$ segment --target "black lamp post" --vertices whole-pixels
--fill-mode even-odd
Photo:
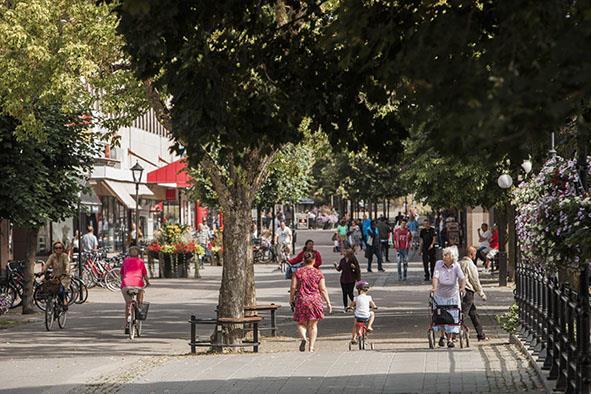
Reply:
[[[135,231],[136,231],[134,240],[134,244],[138,246],[139,240],[139,185],[141,181],[143,170],[143,166],[142,168],[136,160],[136,164],[131,168],[133,180],[135,184],[136,188],[136,194],[135,225]]]

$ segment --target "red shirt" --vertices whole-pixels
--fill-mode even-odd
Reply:
[[[303,261],[303,257],[305,252],[303,249],[298,255],[288,261],[291,265],[299,263]],[[315,258],[314,268],[319,268],[322,264],[322,259],[320,254],[318,251],[314,250]]]
[[[492,233],[490,243],[490,248],[493,249],[497,249],[498,251],[499,245],[498,234],[498,230],[493,230]]]
[[[410,248],[411,243],[412,239],[412,235],[410,231],[406,228],[397,228],[394,232],[394,248],[401,250],[406,250]]]
[[[144,287],[144,276],[147,276],[147,271],[143,260],[138,257],[126,257],[122,265],[120,272],[122,280],[121,284],[121,288],[132,287]]]

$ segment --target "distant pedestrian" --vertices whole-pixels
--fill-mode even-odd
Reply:
[[[390,227],[387,222],[387,220],[383,215],[379,220],[376,225],[379,231],[380,245],[381,250],[380,251],[382,256],[385,257],[385,261],[389,263],[389,249],[390,231]]]
[[[381,245],[379,235],[379,230],[377,229],[375,221],[371,221],[370,227],[367,233],[367,246],[365,255],[368,260],[367,271],[372,272],[371,268],[374,254],[376,256],[378,265],[378,271],[384,272],[385,271],[382,266],[382,262]]]
[[[407,223],[406,219],[402,219],[400,227],[394,230],[394,246],[398,253],[398,272],[399,280],[405,280],[405,282],[407,278],[408,260],[408,254],[412,241],[412,236],[411,232],[407,229]]]
[[[488,300],[484,292],[479,277],[478,270],[474,262],[476,258],[476,248],[470,245],[467,250],[468,254],[459,261],[462,270],[466,278],[465,290],[465,294],[462,300],[462,310],[465,315],[469,315],[472,322],[477,333],[477,339],[483,342],[486,338],[479,317],[475,303],[474,294],[477,293],[484,301]]]
[[[498,253],[499,245],[498,230],[498,226],[495,224],[493,224],[491,233],[490,246],[486,254],[485,269],[487,271],[492,270],[491,263],[495,258]]]
[[[419,249],[422,256],[422,260],[424,269],[425,282],[430,280],[434,272],[436,260],[436,253],[435,246],[437,239],[436,230],[430,224],[428,219],[423,220],[423,226],[419,233],[420,241]]]
[[[292,230],[284,223],[286,222],[281,222],[279,227],[276,232],[276,242],[278,249],[279,255],[281,255],[281,250],[285,250],[288,255],[291,254],[293,237]]]
[[[310,252],[314,254],[315,263],[314,261],[314,267],[319,268],[322,264],[322,258],[320,254],[314,247],[315,245],[313,240],[307,240],[301,252],[293,258],[288,260],[290,265],[296,265],[301,263],[304,261],[304,257],[306,252]]]
[[[360,222],[359,220],[355,220],[350,230],[351,232],[351,240],[353,251],[355,252],[358,250],[362,250],[363,248],[363,244],[362,239],[363,237]]]
[[[395,218],[395,226],[399,226],[402,221],[405,217],[402,213],[402,212],[399,211],[397,216]]]
[[[338,265],[334,264],[336,270],[341,272],[340,281],[342,291],[344,311],[345,312],[348,306],[348,298],[352,301],[354,300],[354,294],[355,282],[361,280],[360,266],[354,254],[353,249],[349,247],[345,249],[344,256],[340,261]]]
[[[98,240],[96,236],[94,235],[93,230],[94,232],[93,226],[89,225],[87,228],[87,232],[81,239],[81,248],[82,252],[87,252],[96,251],[98,248]]]
[[[336,229],[336,233],[338,242],[338,248],[337,252],[341,252],[342,253],[347,245],[348,241],[348,231],[349,231],[346,220],[342,219]]]
[[[324,318],[323,304],[323,300],[326,302],[329,314],[332,313],[332,308],[326,287],[323,273],[318,269],[314,268],[314,253],[310,252],[304,252],[304,266],[295,272],[292,278],[290,292],[290,303],[294,309],[293,319],[297,324],[297,328],[301,338],[299,350],[305,352],[307,343],[310,352],[313,352],[317,336],[317,323]]]
[[[363,242],[367,250],[367,237],[368,231],[371,225],[371,219],[368,218],[367,214],[363,214],[362,228]]]
[[[481,228],[477,229],[478,233],[479,246],[477,252],[477,259],[481,259],[484,264],[486,260],[486,255],[489,251],[491,238],[492,238],[492,234],[488,227],[488,223],[482,223]]]

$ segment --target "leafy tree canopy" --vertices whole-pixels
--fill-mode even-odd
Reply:
[[[48,221],[58,221],[74,215],[77,209],[79,199],[78,194],[82,187],[80,179],[85,178],[92,168],[97,151],[92,134],[81,125],[78,116],[68,116],[60,114],[58,108],[48,108],[38,116],[45,128],[40,131],[51,136],[42,142],[36,140],[22,141],[16,137],[15,131],[21,124],[14,118],[7,116],[0,116],[0,195],[0,217],[9,220],[17,226],[37,229]]]
[[[533,145],[547,144],[549,133],[558,129],[588,108],[591,89],[591,61],[588,56],[580,56],[591,49],[591,5],[587,0],[582,2],[521,0],[509,2],[486,0],[449,1],[433,0],[411,0],[402,2],[342,0],[334,29],[336,42],[343,46],[345,55],[341,64],[344,69],[361,69],[375,81],[373,95],[375,103],[395,103],[398,109],[399,121],[407,130],[421,125],[429,138],[435,140],[439,150],[449,152],[459,157],[478,146],[482,160],[496,160],[506,154],[516,162],[529,154]]]
[[[123,41],[116,31],[117,19],[110,6],[89,1],[55,0],[12,0],[3,2],[0,6],[0,104],[0,113],[16,120],[16,132],[19,138],[35,137],[42,140],[51,135],[51,129],[43,124],[44,118],[39,115],[41,111],[60,103],[56,110],[65,113],[78,113],[81,108],[96,108],[93,112],[94,122],[114,132],[121,125],[129,123],[147,108],[143,87],[128,69],[128,61],[122,50]]]

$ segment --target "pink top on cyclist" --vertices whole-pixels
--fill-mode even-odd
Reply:
[[[144,287],[144,282],[143,277],[147,275],[147,271],[144,263],[142,259],[138,257],[126,257],[121,267],[121,271],[120,271],[122,280],[121,284],[121,288],[132,287]]]

